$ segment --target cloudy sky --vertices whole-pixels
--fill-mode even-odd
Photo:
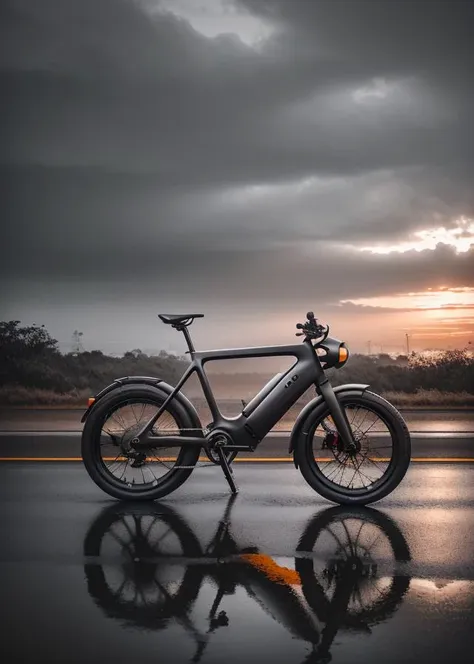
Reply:
[[[67,351],[75,328],[83,331],[83,346],[118,353],[130,348],[184,350],[182,340],[155,317],[157,313],[203,312],[206,318],[192,326],[198,348],[295,342],[295,326],[310,308],[355,350],[402,351],[409,333],[411,349],[462,347],[474,337],[474,86],[472,82],[474,3],[450,0],[4,0],[0,8],[1,186],[4,201],[0,248],[0,318],[44,323]]]

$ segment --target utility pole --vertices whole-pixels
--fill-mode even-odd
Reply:
[[[83,352],[84,352],[84,348],[82,344],[81,338],[84,334],[76,329],[73,333],[73,347],[72,352],[76,354]]]
[[[410,353],[409,346],[409,335],[410,334],[406,333],[406,346],[407,356],[409,356],[409,351]]]
[[[371,353],[371,340],[369,340],[367,341],[368,347],[368,354],[370,357]]]

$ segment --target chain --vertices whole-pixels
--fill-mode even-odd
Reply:
[[[167,465],[167,462],[162,461],[156,457],[150,460],[154,463],[158,462],[159,463],[167,468],[172,469],[184,469],[205,468],[219,466],[220,464],[210,461],[197,462],[193,465]]]
[[[193,465],[167,465],[167,462],[162,461],[156,457],[149,460],[154,463],[158,462],[165,467],[171,469],[186,469],[205,468],[218,466],[221,465],[211,461],[198,462]]]
[[[213,462],[209,461],[207,462],[198,462],[194,465],[184,466],[171,466],[170,469],[190,469],[201,468],[212,467],[216,467],[216,465],[218,465]]]
[[[167,468],[172,469],[189,469],[204,468],[215,467],[220,464],[210,461],[198,462],[193,465],[179,465],[169,466],[164,462],[155,457],[156,460]],[[190,431],[200,431],[205,436],[209,434],[211,429],[209,427],[197,428],[187,428],[183,429],[187,432]],[[170,431],[166,431],[166,435],[170,435]],[[179,429],[177,431],[181,432],[183,430]]]
[[[220,465],[210,461],[204,462],[198,462],[194,465],[175,465],[169,466],[164,462],[157,459],[154,463],[158,462],[165,467],[170,469],[192,469],[197,468],[214,467]]]
[[[211,461],[198,462],[193,465],[168,465],[168,463],[160,460],[156,455],[154,458],[148,458],[149,462],[158,463],[171,470],[180,469],[189,469],[204,468],[215,467],[219,465]],[[211,429],[208,427],[186,427],[182,429],[178,429],[162,430],[162,435],[179,435],[183,431],[187,432],[198,431],[206,437],[210,433]]]

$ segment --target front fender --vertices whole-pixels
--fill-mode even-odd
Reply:
[[[305,406],[297,417],[290,436],[289,449],[290,454],[294,452],[295,442],[303,432],[304,427],[307,420],[312,413],[324,403],[324,399],[323,396],[317,396]],[[361,395],[369,386],[365,384],[346,384],[334,388],[335,395],[344,394],[348,394],[352,393],[355,396]]]
[[[109,385],[102,390],[94,397],[94,402],[87,408],[81,419],[81,423],[85,422],[91,411],[100,400],[107,394],[126,385],[143,383],[157,387],[166,394],[170,394],[175,388],[157,377],[139,376],[128,376],[116,379]],[[193,423],[193,428],[202,429],[202,425],[198,414],[194,406],[182,392],[178,391],[174,398],[188,413]]]

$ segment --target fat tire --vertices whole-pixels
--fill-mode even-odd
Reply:
[[[330,415],[329,410],[325,404],[319,406],[311,413],[305,430],[308,434],[301,434],[295,444],[294,459],[301,473],[308,484],[323,497],[332,502],[341,505],[366,505],[380,500],[395,490],[404,477],[410,464],[411,454],[411,440],[408,428],[403,418],[397,409],[381,396],[366,390],[363,394],[355,396],[341,394],[337,397],[341,406],[356,403],[362,406],[366,405],[379,415],[388,427],[392,436],[393,458],[384,481],[374,489],[354,494],[354,490],[346,489],[336,489],[323,479],[322,473],[318,472],[316,463],[314,459],[312,445],[314,432],[321,420]]]
[[[177,468],[167,473],[166,478],[155,487],[139,489],[136,485],[132,488],[124,488],[124,483],[112,477],[106,469],[100,456],[100,437],[105,416],[110,410],[129,399],[143,398],[155,403],[158,408],[167,398],[158,388],[147,385],[132,385],[119,388],[103,397],[91,411],[84,425],[81,442],[81,452],[84,465],[89,475],[96,485],[109,495],[120,500],[133,501],[150,501],[158,499],[173,492],[186,481],[192,472],[198,459],[202,447],[196,446],[179,448],[178,461],[179,465],[191,466],[188,468]],[[195,428],[196,423],[190,414],[179,404],[171,402],[165,409],[175,418],[179,428]]]

